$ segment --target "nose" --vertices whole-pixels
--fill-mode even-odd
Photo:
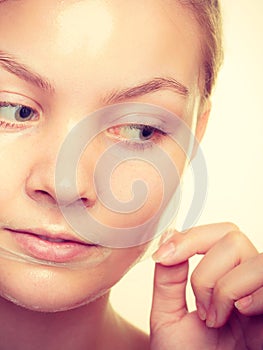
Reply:
[[[75,178],[69,177],[67,169],[75,164],[65,164],[65,172],[63,177],[56,181],[56,171],[57,159],[62,142],[55,136],[52,138],[50,134],[48,138],[42,138],[43,142],[38,143],[38,147],[34,157],[31,161],[31,166],[25,182],[25,191],[26,195],[38,204],[44,206],[56,206],[63,205],[67,206],[76,202],[81,202],[87,207],[92,207],[96,201],[96,193],[93,181],[93,168],[94,170],[93,160],[86,155],[80,158],[77,164],[77,169],[74,168]]]

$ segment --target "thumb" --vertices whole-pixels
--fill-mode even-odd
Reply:
[[[151,314],[151,328],[153,332],[164,326],[173,323],[179,322],[188,312],[186,301],[186,287],[188,275],[188,269],[189,265],[187,260],[186,262],[171,266],[165,266],[157,263],[155,267],[154,284],[153,298]]]

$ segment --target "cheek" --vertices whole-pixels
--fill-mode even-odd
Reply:
[[[19,142],[14,142],[13,138],[12,136],[12,140],[9,140],[9,136],[8,134],[4,140],[2,135],[0,135],[0,165],[1,169],[0,176],[0,206],[2,202],[3,203],[7,204],[7,201],[16,198],[19,190],[21,190],[21,187],[27,173],[27,163],[29,162],[30,156],[21,146]]]
[[[142,161],[136,161],[125,161],[115,168],[111,174],[109,179],[105,179],[105,186],[109,186],[109,191],[99,194],[99,205],[97,208],[97,213],[105,224],[115,227],[126,227],[145,222],[151,214],[153,216],[158,209],[163,196],[163,179],[154,167]],[[119,207],[119,211],[115,209]]]
[[[158,162],[154,165],[142,160],[132,160],[124,162],[114,169],[108,182],[110,189],[110,194],[115,200],[119,202],[121,208],[122,202],[124,205],[132,203],[127,212],[116,211],[109,206],[103,205],[103,195],[101,198],[100,204],[97,209],[97,213],[103,221],[103,223],[116,227],[126,227],[141,224],[148,220],[158,213],[158,211],[163,209],[167,201],[174,194],[184,167],[185,161],[185,157],[178,148],[169,154],[173,170],[172,174],[167,170],[158,168]]]
[[[163,193],[163,182],[164,180],[161,175],[156,168],[152,165],[144,161],[135,160],[137,161],[127,161],[123,163],[114,170],[111,176],[110,183],[111,192],[119,202],[129,202],[138,196],[138,203],[136,203],[138,207],[133,210],[142,210],[148,207],[150,203],[156,202],[157,200],[161,200]],[[144,198],[139,194],[145,193]]]

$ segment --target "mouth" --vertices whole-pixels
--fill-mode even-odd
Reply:
[[[59,238],[53,238],[46,236],[42,235],[38,235],[38,238],[43,240],[55,243],[71,242],[69,241],[71,240],[67,240]]]
[[[78,260],[91,257],[98,253],[99,246],[90,242],[85,242],[66,232],[55,232],[38,229],[14,229],[8,228],[7,230],[11,235],[18,247],[23,253],[38,259],[51,262],[62,263]]]

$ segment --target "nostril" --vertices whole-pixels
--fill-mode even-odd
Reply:
[[[88,206],[88,199],[86,198],[80,198],[80,199],[82,203],[85,207]]]
[[[38,196],[51,197],[51,196],[47,191],[41,190],[35,190],[35,194]]]
[[[85,207],[88,207],[93,206],[92,200],[91,202],[88,198],[80,198],[80,200]]]
[[[53,197],[49,192],[42,190],[35,190],[33,195],[33,199],[39,203],[39,204],[43,203],[42,204],[46,205],[46,204],[54,206],[57,203],[56,198]]]

